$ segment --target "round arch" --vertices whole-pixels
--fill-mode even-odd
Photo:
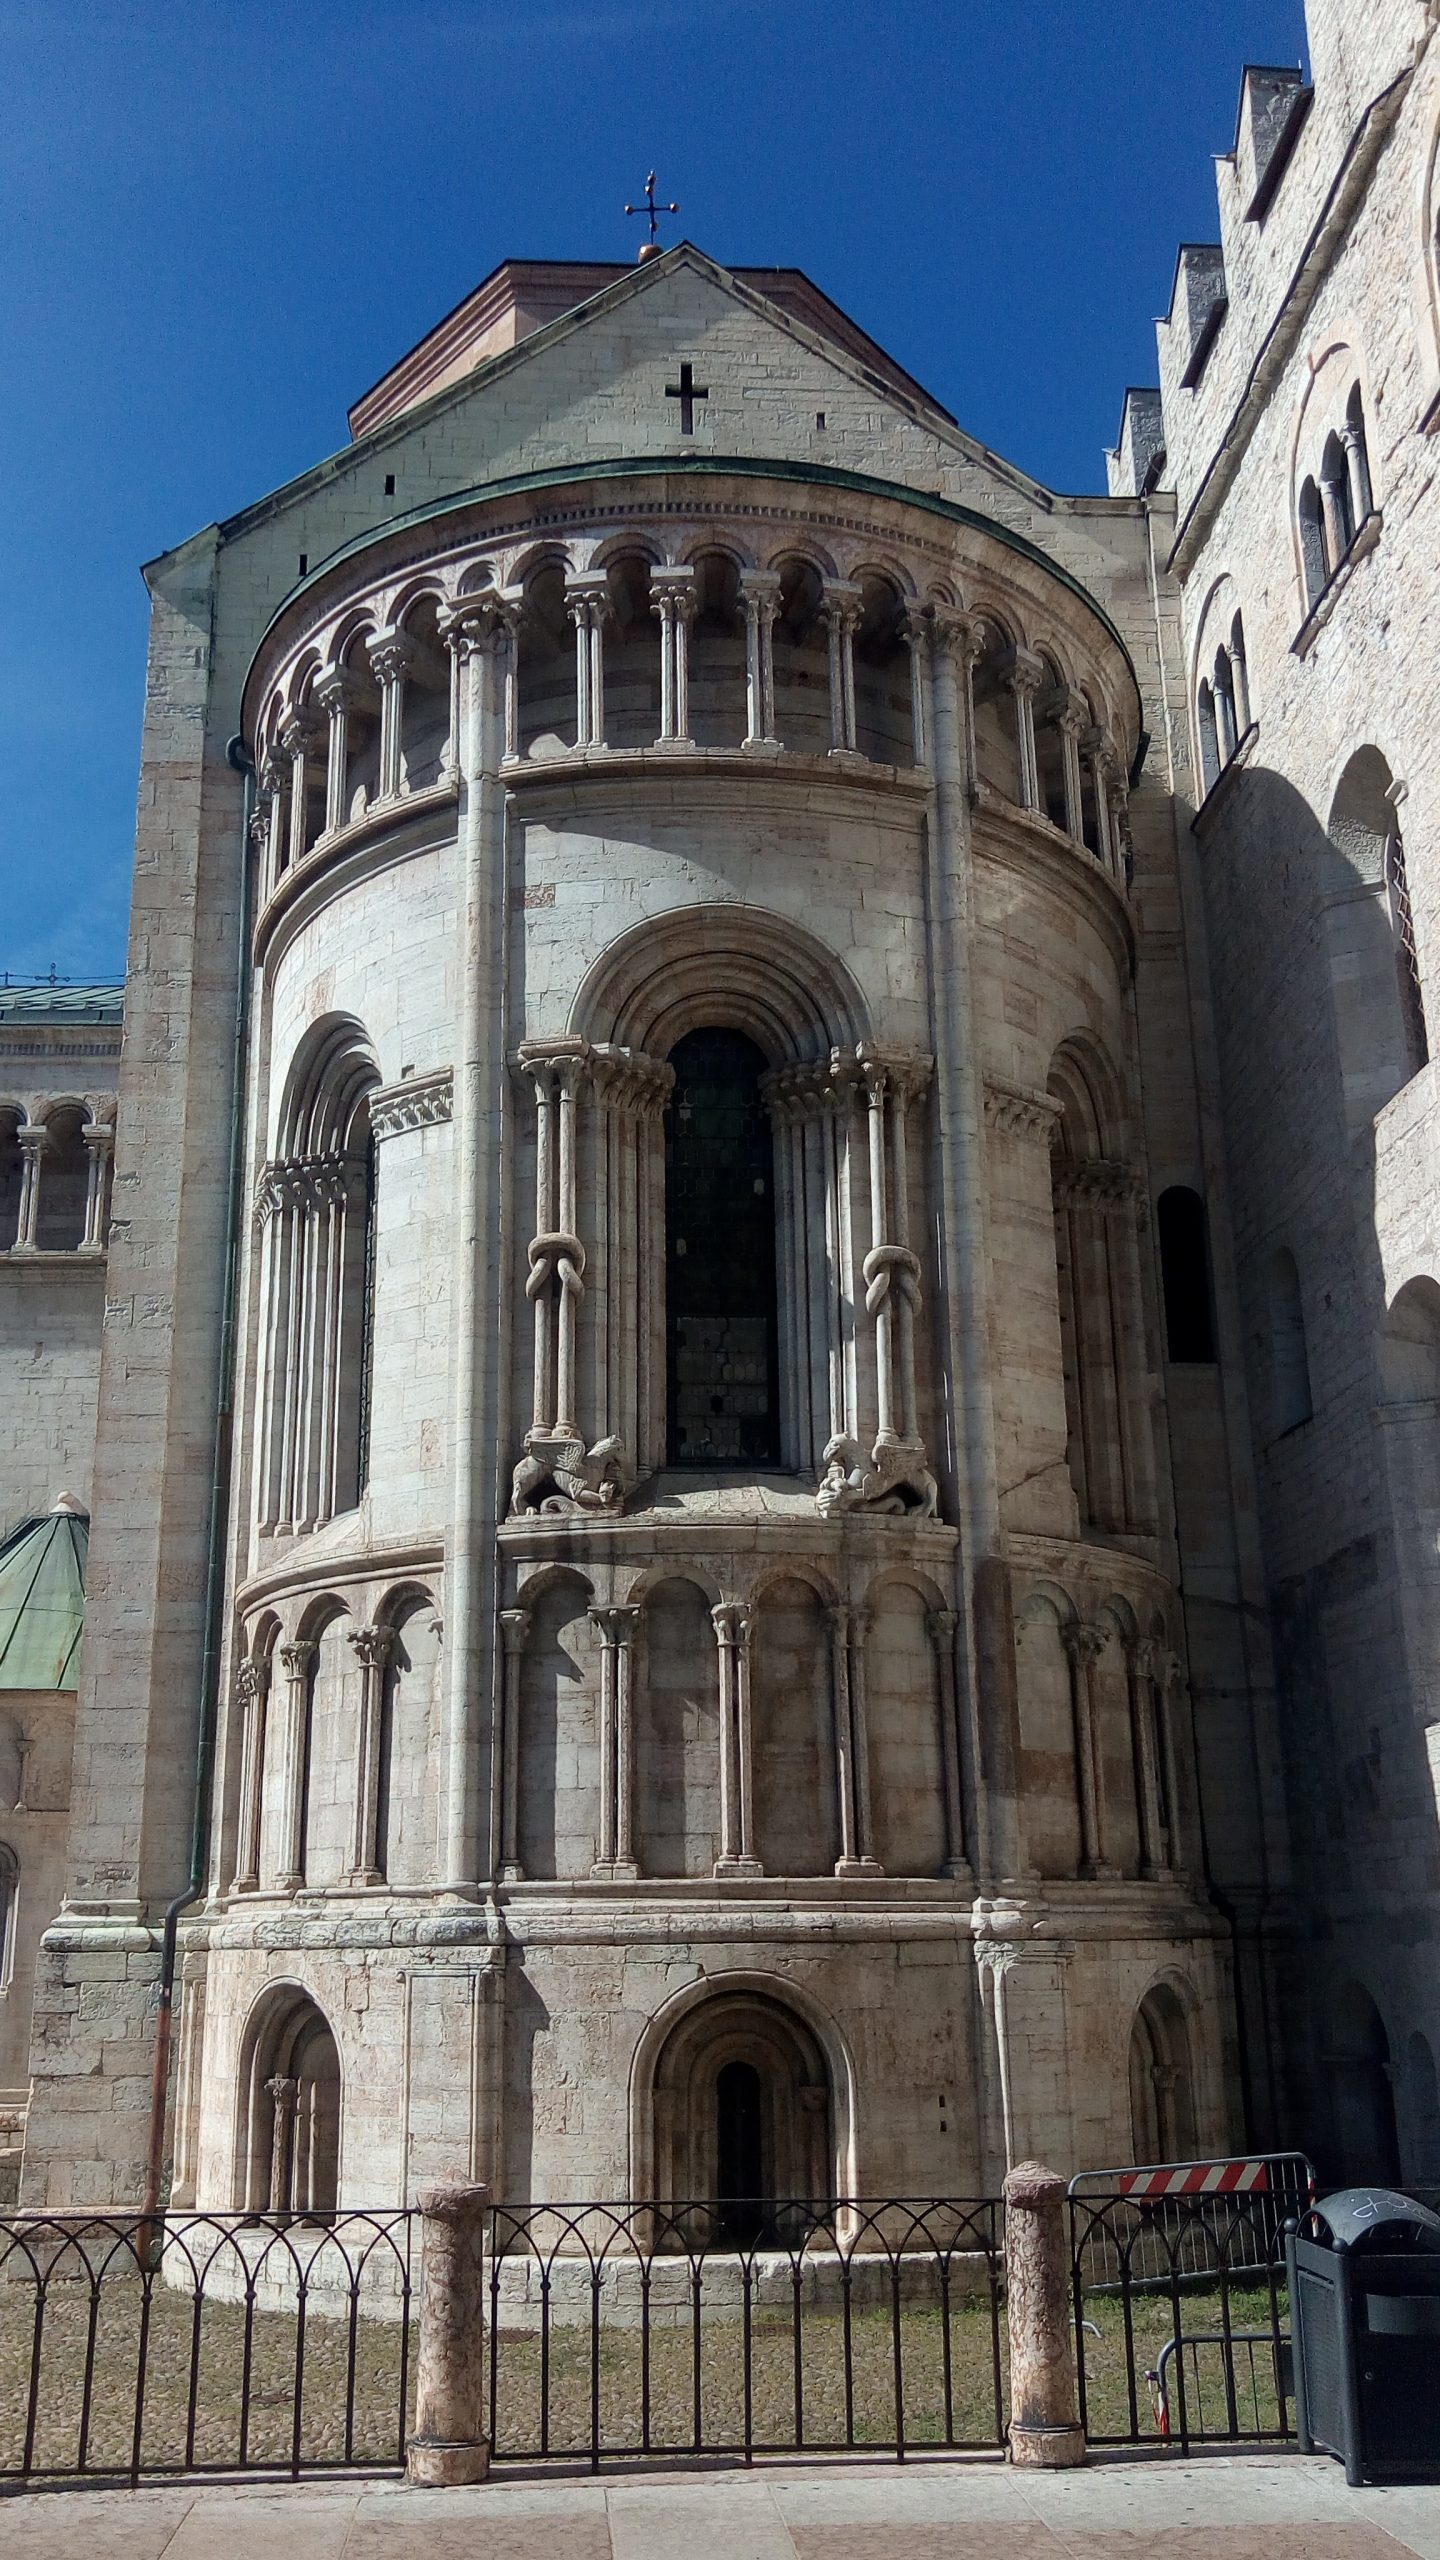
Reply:
[[[689,1030],[724,1027],[746,1032],[774,1066],[821,1058],[836,1047],[854,1049],[869,1033],[869,1013],[857,986],[842,962],[804,928],[768,910],[737,906],[679,908],[646,920],[609,947],[589,972],[573,1002],[568,1029],[573,1035],[630,1047],[662,1059]]]
[[[682,2108],[704,2106],[726,2061],[745,2060],[749,2037],[754,2069],[765,2059],[774,2071],[788,2060],[796,2102],[786,2126],[772,2127],[769,2162],[776,2201],[781,2201],[779,2175],[807,2152],[797,2119],[809,2118],[808,2163],[827,2172],[817,2201],[857,2193],[856,2079],[851,2049],[832,2013],[804,1986],[758,1969],[735,1969],[706,1975],[671,1994],[642,2029],[632,2060],[629,2089],[631,2194],[663,2204],[692,2200],[690,2177],[676,2173],[710,2157],[715,2128],[682,2120]],[[776,2129],[794,2145],[789,2161],[774,2148]],[[806,2088],[822,2092],[820,2104],[799,2095]],[[824,2080],[798,2076],[819,2065]],[[710,2201],[714,2186],[701,2189],[699,2201]]]

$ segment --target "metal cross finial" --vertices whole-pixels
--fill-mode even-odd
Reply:
[[[644,202],[638,205],[627,204],[624,209],[626,216],[648,213],[649,225],[649,243],[658,245],[658,213],[662,211],[674,214],[681,210],[677,202],[658,205],[655,194],[656,175],[653,169],[647,176]]]

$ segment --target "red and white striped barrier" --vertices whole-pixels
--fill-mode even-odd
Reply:
[[[1157,2168],[1144,2168],[1118,2173],[1115,2191],[1126,2196],[1146,2199],[1216,2193],[1266,2193],[1270,2186],[1270,2164],[1262,2157]]]

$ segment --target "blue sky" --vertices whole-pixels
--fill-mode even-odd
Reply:
[[[1058,488],[1099,487],[1125,383],[1154,379],[1153,319],[1166,303],[1177,242],[1216,231],[1211,157],[1231,143],[1242,61],[1298,61],[1305,41],[1300,0],[1028,0],[644,0],[286,0],[0,0],[0,449],[6,512],[0,543],[0,968],[15,976],[114,976],[123,971],[147,614],[137,564],[274,487],[345,441],[345,407],[504,255],[627,258],[637,245],[620,209],[652,163],[683,214],[671,227],[725,262],[799,264],[984,440]]]

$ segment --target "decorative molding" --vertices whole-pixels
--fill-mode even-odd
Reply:
[[[377,1141],[427,1126],[451,1121],[453,1105],[453,1072],[448,1066],[376,1091],[370,1096],[370,1126]]]
[[[987,1124],[1001,1134],[1043,1137],[1048,1141],[1063,1115],[1063,1104],[1047,1093],[986,1078],[984,1092],[984,1107]]]
[[[1057,1207],[1125,1207],[1137,1204],[1143,1195],[1141,1181],[1131,1166],[1099,1158],[1077,1160],[1059,1159],[1052,1166],[1053,1197]]]

